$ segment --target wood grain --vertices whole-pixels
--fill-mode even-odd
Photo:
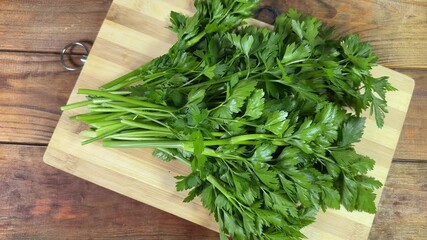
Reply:
[[[76,0],[72,1],[66,0],[57,0],[53,1],[47,0],[10,0],[6,1],[0,1],[0,50],[17,51],[44,52],[58,52],[68,43],[73,41],[82,40],[93,41],[106,14],[112,0]]]
[[[69,116],[80,113],[82,109],[65,112],[61,118],[44,157],[45,162],[62,170],[143,202],[211,229],[217,230],[217,225],[197,200],[183,205],[182,200],[186,194],[175,190],[173,176],[188,174],[189,168],[179,162],[165,163],[152,157],[150,149],[105,149],[99,142],[81,147],[78,133],[86,126],[69,120]],[[121,75],[138,66],[132,59],[140,59],[138,64],[165,53],[174,41],[173,33],[168,30],[168,15],[171,10],[185,12],[191,9],[191,0],[170,1],[134,0],[115,0],[98,36],[94,46],[70,98],[69,102],[81,101],[83,97],[76,94],[77,88],[95,88]],[[372,117],[368,118],[367,128],[362,142],[356,147],[360,152],[378,160],[375,170],[371,173],[381,181],[385,181],[412,93],[413,87],[413,79],[386,68],[378,66],[372,71],[375,76],[390,76],[391,81],[400,91],[391,93],[389,97],[390,113],[382,130],[377,128]],[[367,239],[374,216],[364,213],[349,213],[344,210],[329,211],[325,214],[319,214],[317,222],[303,230],[310,239],[347,239],[351,236],[360,239]],[[121,51],[113,52],[108,50],[120,46]],[[155,36],[151,26],[157,26]]]
[[[315,1],[311,0],[263,0],[261,4],[266,5],[274,6],[281,11],[285,11],[290,7],[296,8],[302,12],[308,14],[318,17],[326,23],[331,25],[335,25],[338,35],[343,35],[353,33],[359,33],[363,40],[370,41],[379,57],[379,63],[387,67],[414,68],[427,68],[427,49],[426,45],[427,33],[427,1],[423,0],[364,0],[360,1],[348,0],[319,0]]]
[[[42,54],[8,53],[1,53],[0,58],[0,111],[3,112],[1,128],[0,141],[7,142],[19,142],[26,143],[47,144],[56,125],[60,115],[59,107],[64,104],[78,76],[78,72],[66,72],[58,63],[58,55]],[[427,160],[427,141],[424,136],[427,131],[427,111],[424,111],[427,100],[427,70],[410,70],[398,69],[396,70],[415,78],[416,86],[397,149],[394,158],[399,159],[410,159]],[[102,57],[108,57],[115,51],[102,51]],[[129,52],[131,62],[136,61],[136,57]]]
[[[400,70],[401,72],[410,76],[416,81],[415,85],[416,85],[413,96],[399,142],[394,158],[404,161],[408,159],[413,160],[423,160],[427,161],[427,140],[426,136],[427,130],[427,113],[426,109],[427,97],[427,70],[417,71]]]
[[[53,169],[40,163],[45,147],[13,146],[0,145],[0,239],[87,239],[91,238],[114,239],[218,239],[216,234],[176,217]],[[426,13],[424,0],[380,0],[362,1],[344,0],[340,1],[326,0],[262,0],[263,4],[276,6],[285,10],[287,5],[296,6],[299,10],[318,16],[326,22],[349,27],[338,31],[357,31],[365,39],[375,39],[374,45],[382,63],[408,75],[416,79],[416,88],[395,156],[400,161],[393,163],[381,200],[379,212],[373,226],[369,239],[423,239],[427,234],[426,209],[425,166],[417,160],[427,160],[426,129],[426,112],[427,71],[401,70],[420,66],[426,70]],[[12,117],[10,108],[1,107],[0,130],[0,142],[19,142],[23,144],[46,144],[56,124],[55,118],[59,117],[59,107],[65,100],[77,77],[77,73],[67,73],[56,67],[57,57],[47,55],[50,60],[43,60],[46,54],[29,54],[31,61],[21,54],[8,51],[57,52],[68,42],[81,39],[94,40],[111,0],[86,1],[10,0],[0,2],[0,60],[0,105],[11,105],[14,100],[23,104],[13,107],[13,112],[19,115],[19,121]],[[46,86],[46,82],[53,83],[49,85],[49,92],[39,91]],[[140,60],[129,53],[129,62]],[[112,52],[122,52],[127,49],[113,48]],[[42,127],[30,125],[33,121],[41,123]],[[58,213],[66,218],[58,219],[52,218]],[[102,58],[110,56],[111,52],[104,51]],[[47,114],[51,120],[41,119]],[[11,119],[16,123],[11,125],[7,122]],[[373,5],[381,6],[376,8],[366,7]],[[81,213],[89,215],[82,218]]]
[[[218,239],[217,233],[211,231],[174,216],[105,189],[45,165],[41,160],[46,147],[10,145],[0,145],[0,212],[0,239],[59,239],[88,239],[92,238],[115,239],[183,239]],[[382,196],[379,209],[370,234],[369,240],[420,239],[427,235],[427,224],[425,220],[427,209],[427,187],[424,179],[427,174],[427,164],[422,162],[393,162]]]
[[[422,0],[389,0],[363,1],[343,0],[339,1],[329,0],[263,0],[261,4],[274,6],[283,11],[290,7],[294,7],[305,13],[315,15],[327,23],[336,25],[338,34],[360,33],[363,39],[371,41],[380,59],[380,63],[389,67],[414,68],[427,68],[427,49],[424,42],[427,37],[427,2]],[[60,0],[53,2],[46,0],[13,0],[9,1],[0,1],[0,50],[58,52],[66,43],[77,40],[90,40],[94,39],[112,0],[100,0],[90,1],[78,0],[74,1]]]
[[[59,63],[59,55],[55,54],[11,53],[0,53],[0,110],[1,114],[0,135],[0,142],[9,142],[39,144],[47,144],[57,123],[61,112],[59,107],[65,103],[76,80],[79,72],[70,72],[65,70]]]
[[[218,239],[217,233],[211,231],[174,216],[105,189],[45,165],[41,160],[46,147],[32,146],[6,145],[0,145],[0,239],[92,239],[100,237],[104,239],[168,239],[172,240],[203,239]]]
[[[369,239],[376,240],[391,240],[406,239],[419,240],[426,239],[427,233],[427,182],[425,181],[427,174],[427,162],[393,162],[381,199],[379,207]]]

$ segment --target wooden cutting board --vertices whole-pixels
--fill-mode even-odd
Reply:
[[[94,183],[216,231],[218,230],[216,223],[197,199],[191,203],[183,203],[182,199],[187,195],[183,192],[176,192],[174,176],[188,174],[191,169],[177,161],[167,163],[152,157],[150,149],[104,149],[99,142],[84,146],[80,145],[82,138],[77,134],[87,127],[83,124],[69,120],[70,116],[82,113],[81,109],[63,112],[43,159],[47,164]],[[82,96],[76,94],[77,88],[97,88],[103,84],[132,70],[153,58],[165,53],[176,40],[175,34],[168,29],[170,10],[192,15],[193,9],[192,0],[114,0],[93,47],[69,100],[70,103],[84,100]],[[376,168],[370,173],[384,183],[386,179],[412,94],[415,83],[411,78],[386,68],[379,66],[372,71],[375,76],[390,75],[390,81],[399,91],[388,94],[390,112],[387,116],[385,126],[378,130],[373,119],[369,117],[363,139],[357,146],[358,151],[377,160]],[[328,213],[320,213],[316,222],[303,230],[310,239],[367,239],[375,215],[357,212],[349,213],[344,210],[328,210]],[[382,188],[378,193],[377,204],[381,193]]]

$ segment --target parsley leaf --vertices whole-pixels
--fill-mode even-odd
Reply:
[[[253,120],[257,119],[261,117],[264,106],[265,99],[264,98],[264,92],[262,89],[258,89],[254,91],[254,92],[248,100],[247,102],[246,111],[244,115],[245,116],[249,117],[249,119]]]
[[[341,146],[348,146],[354,143],[359,142],[363,134],[365,123],[365,118],[350,117],[350,118],[345,124],[344,122],[343,128],[341,132],[342,136],[341,135],[341,140],[339,144]]]

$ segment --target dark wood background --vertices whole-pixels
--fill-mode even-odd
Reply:
[[[59,52],[69,42],[79,40],[93,41],[112,0],[73,1],[65,0],[0,0],[0,220],[0,239],[90,239],[94,238],[111,239],[218,239],[218,234],[186,221],[57,170],[44,164],[42,157],[60,115],[59,107],[65,103],[79,73],[65,71],[59,63]],[[427,110],[427,0],[421,0],[266,0],[261,4],[273,6],[282,12],[291,6],[305,13],[315,15],[327,23],[336,25],[338,34],[359,33],[363,39],[372,43],[379,57],[380,63],[410,76],[416,80],[416,87],[409,111],[369,239],[427,239]],[[265,11],[259,17],[266,21],[272,20]]]

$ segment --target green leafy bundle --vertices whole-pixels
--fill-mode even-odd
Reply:
[[[257,0],[195,0],[196,14],[190,18],[175,12],[171,13],[172,30],[178,34],[178,40],[168,53],[103,86],[98,90],[80,89],[78,93],[87,95],[88,101],[66,105],[64,110],[88,105],[88,112],[72,118],[84,122],[91,128],[81,134],[88,137],[84,144],[102,139],[105,147],[126,148],[156,148],[154,155],[167,161],[178,159],[189,165],[193,172],[187,176],[177,176],[177,191],[190,190],[186,202],[200,196],[203,204],[214,216],[220,227],[222,240],[231,235],[234,239],[300,239],[304,237],[300,229],[313,222],[318,211],[343,206],[350,211],[376,212],[374,190],[381,186],[380,182],[365,174],[374,167],[374,160],[356,153],[352,145],[362,138],[365,120],[360,114],[369,108],[380,128],[383,124],[386,111],[385,92],[394,90],[385,77],[375,78],[369,73],[376,60],[369,44],[360,41],[359,36],[351,35],[335,41],[332,37],[333,30],[322,25],[316,18],[303,16],[293,9],[277,18],[274,29],[246,26],[244,21],[258,5]]]

